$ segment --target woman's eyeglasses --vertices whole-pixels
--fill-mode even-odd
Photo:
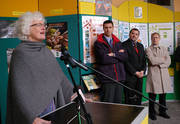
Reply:
[[[36,24],[29,25],[32,27],[34,26],[39,27],[43,27],[47,28],[47,25],[45,24],[40,23],[36,23]]]

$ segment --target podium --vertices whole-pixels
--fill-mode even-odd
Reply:
[[[129,105],[119,104],[110,103],[100,102],[94,102],[90,103],[86,103],[85,106],[87,110],[88,113],[90,113],[93,124],[148,124],[148,107],[140,106]],[[59,108],[54,111],[43,116],[42,118],[46,120],[51,120],[52,122],[52,124],[78,124],[78,118],[80,118],[82,124],[87,124],[86,119],[85,121],[84,113],[83,113],[80,108],[80,116],[76,116],[78,115],[77,106],[78,108],[77,104],[73,102]]]

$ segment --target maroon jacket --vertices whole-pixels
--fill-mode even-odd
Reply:
[[[95,55],[96,59],[97,69],[98,70],[103,73],[118,81],[122,81],[125,80],[126,75],[125,71],[124,64],[128,58],[127,52],[126,51],[122,53],[119,52],[120,49],[124,49],[119,39],[114,35],[112,35],[113,43],[113,47],[111,48],[106,39],[104,36],[104,34],[100,34],[97,39],[97,40],[94,44]],[[97,74],[98,79],[102,82],[111,82],[110,80],[102,76],[98,75]],[[109,56],[108,57],[108,53],[112,53],[111,52],[115,53],[115,57]]]

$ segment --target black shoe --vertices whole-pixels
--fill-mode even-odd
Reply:
[[[149,114],[149,118],[152,120],[157,120],[157,118],[155,114]]]
[[[170,119],[170,116],[165,112],[161,113],[159,113],[159,116],[164,117],[162,118]]]

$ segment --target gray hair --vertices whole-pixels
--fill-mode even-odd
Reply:
[[[15,35],[21,40],[28,40],[28,37],[30,33],[30,26],[34,20],[39,20],[45,22],[46,22],[45,19],[41,13],[37,11],[38,12],[27,12],[20,16],[18,20],[16,21],[15,26]]]

